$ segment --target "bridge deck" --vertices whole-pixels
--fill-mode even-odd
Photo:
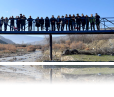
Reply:
[[[96,31],[98,30],[94,31],[0,31],[0,34],[114,34],[114,30],[102,30]]]

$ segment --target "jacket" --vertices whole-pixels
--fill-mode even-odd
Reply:
[[[3,19],[0,19],[0,26],[4,25],[3,24]]]
[[[44,23],[44,19],[39,19],[39,22],[42,26]]]
[[[35,19],[36,25],[36,27],[40,27],[40,24],[39,19]]]
[[[51,24],[55,24],[56,20],[55,18],[51,18],[51,20],[50,18]]]
[[[81,23],[81,18],[82,17],[78,16],[76,18],[76,23],[79,24]]]
[[[85,16],[82,16],[81,18],[81,22],[82,24],[86,24],[86,20]]]
[[[33,22],[32,18],[28,18],[27,20],[29,25],[32,25],[32,20]]]
[[[65,19],[63,18],[61,18],[61,24],[64,25],[65,23]]]
[[[49,18],[45,18],[45,27],[50,27],[50,22]]]
[[[96,23],[100,23],[100,16],[98,14],[96,17],[95,15]]]
[[[8,21],[10,21],[8,19],[4,19],[4,24],[7,25],[8,25]]]
[[[95,23],[95,18],[93,17],[89,17],[89,22],[91,23]]]
[[[59,19],[58,17],[56,23],[59,25],[61,21],[60,17]]]

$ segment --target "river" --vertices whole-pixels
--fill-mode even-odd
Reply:
[[[34,51],[36,52],[31,52],[30,54],[26,54],[22,56],[18,56],[10,57],[0,58],[0,62],[36,62],[37,59],[42,56],[42,52],[38,50]]]

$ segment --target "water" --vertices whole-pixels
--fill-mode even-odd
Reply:
[[[42,56],[42,52],[37,50],[36,51],[29,54],[26,54],[22,56],[18,56],[10,57],[0,58],[0,62],[35,62],[38,58]]]
[[[0,67],[0,71],[8,72],[13,73],[18,73],[31,76],[32,77],[36,77],[34,78],[38,79],[42,78],[42,73],[38,70],[35,69],[37,68],[32,67],[29,65],[3,65]]]

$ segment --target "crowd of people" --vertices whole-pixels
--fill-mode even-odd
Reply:
[[[33,19],[30,15],[29,18],[26,18],[25,15],[20,14],[20,16],[16,16],[16,18],[13,17],[13,16],[8,19],[9,18],[5,17],[7,18],[1,17],[0,22],[0,31],[2,31],[2,27],[4,23],[4,31],[7,31],[7,26],[11,27],[10,28],[10,31],[14,31],[13,30],[15,31],[17,28],[17,31],[20,31],[21,28],[21,31],[25,31],[26,28],[25,27],[28,21],[28,31],[32,31],[32,25],[34,21],[36,28],[37,26],[37,31],[39,31],[39,27],[40,27],[42,32],[44,30],[43,28],[45,23],[46,32],[47,30],[48,32],[48,28],[49,28],[51,24],[51,31],[56,31],[56,27],[57,27],[57,31],[64,31],[64,29],[65,27],[67,32],[67,30],[72,31],[74,31],[76,29],[78,31],[82,30],[81,29],[81,26],[83,31],[88,30],[89,30],[89,25],[91,28],[91,30],[95,30],[95,24],[97,28],[97,30],[100,30],[100,16],[96,13],[94,17],[92,13],[90,17],[87,14],[85,17],[83,13],[80,17],[78,13],[75,17],[75,15],[71,16],[69,13],[69,17],[66,13],[65,17],[63,16],[60,17],[59,15],[56,19],[53,14],[51,18],[47,17],[44,20],[42,16],[41,18],[37,17],[36,19]],[[15,23],[14,21],[16,21],[16,25]],[[9,25],[7,24],[10,23]]]

